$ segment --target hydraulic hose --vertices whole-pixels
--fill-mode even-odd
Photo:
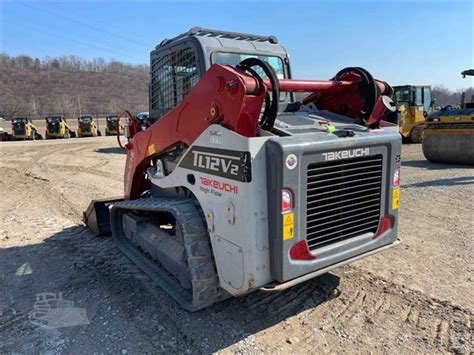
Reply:
[[[119,147],[125,150],[126,149],[124,145],[122,143],[120,137],[121,134],[120,129],[120,122],[121,118],[125,116],[125,115],[128,116],[127,119],[128,120],[127,124],[131,124],[133,119],[133,115],[127,110],[125,110],[119,114],[117,118],[116,125],[116,135]]]
[[[332,80],[340,80],[343,75],[351,72],[356,73],[361,77],[362,81],[360,85],[360,95],[366,99],[364,107],[361,113],[361,118],[366,125],[374,109],[378,96],[377,85],[374,79],[370,73],[366,69],[359,67],[347,67],[338,72]]]
[[[247,58],[239,63],[237,66],[238,69],[248,72],[257,79],[261,88],[264,89],[265,85],[261,76],[251,67],[260,67],[263,71],[270,81],[272,87],[271,94],[271,99],[268,94],[268,92],[265,98],[265,108],[259,123],[261,128],[267,130],[271,130],[273,127],[278,113],[280,93],[278,78],[274,69],[269,63],[257,58]]]

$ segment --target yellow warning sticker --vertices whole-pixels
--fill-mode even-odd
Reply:
[[[288,240],[294,238],[294,213],[283,214],[283,240]]]
[[[148,146],[148,154],[151,155],[155,154],[156,150],[155,151],[155,146],[156,145],[152,144]]]
[[[394,188],[392,194],[392,209],[394,209],[394,210],[399,208],[400,190],[400,188]]]

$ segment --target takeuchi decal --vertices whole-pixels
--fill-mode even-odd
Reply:
[[[203,177],[200,177],[200,181],[202,186],[208,187],[235,194],[238,194],[238,186],[224,182],[216,180]]]

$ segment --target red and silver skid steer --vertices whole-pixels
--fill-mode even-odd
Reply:
[[[127,156],[124,178],[124,198],[93,201],[84,214],[85,223],[97,234],[111,233],[119,248],[185,309],[195,312],[229,296],[240,296],[256,290],[280,291],[353,261],[386,249],[397,243],[401,138],[396,125],[385,120],[396,108],[390,98],[394,90],[386,83],[375,79],[364,69],[355,66],[343,69],[330,80],[292,80],[288,54],[275,37],[195,28],[179,36],[162,42],[151,53],[151,78],[149,94],[150,116],[143,120],[130,115],[126,126]],[[304,99],[296,101],[296,93]]]

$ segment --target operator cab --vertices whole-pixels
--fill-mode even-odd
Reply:
[[[27,125],[30,120],[29,118],[25,117],[14,117],[12,120],[12,129],[15,135],[22,135],[26,134],[26,129]]]
[[[214,64],[229,65],[236,66],[246,58],[258,58],[270,64],[275,71],[278,79],[291,79],[291,74],[288,54],[285,49],[274,36],[262,36],[242,33],[205,29],[196,27],[174,38],[163,40],[151,53],[150,65],[151,69],[150,98],[150,117],[153,122],[178,105],[205,73]],[[293,94],[281,92],[280,103],[282,104],[293,101]],[[265,73],[258,67],[253,68],[262,78],[266,78]]]
[[[25,117],[14,117],[12,120],[12,124],[17,125],[22,125],[27,124],[30,120],[29,118]]]
[[[88,115],[83,115],[78,118],[78,121],[81,123],[91,123],[93,121],[93,117]]]
[[[411,107],[417,107],[419,111],[423,111],[428,114],[432,112],[432,108],[434,104],[431,86],[427,85],[422,85],[414,86],[407,85],[403,86],[394,86],[394,99],[396,103],[407,103]]]
[[[49,116],[45,118],[47,123],[50,124],[56,124],[60,123],[63,118],[62,116]]]

